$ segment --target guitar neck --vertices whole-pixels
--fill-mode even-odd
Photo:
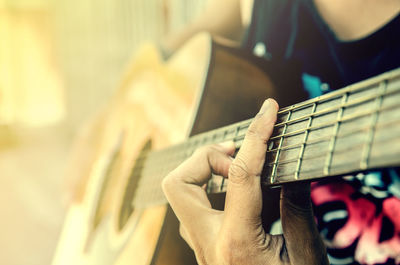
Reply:
[[[400,68],[381,75],[336,91],[329,94],[281,109],[278,113],[278,119],[268,145],[262,179],[263,184],[267,186],[280,185],[284,183],[307,180],[312,180],[383,167],[400,165]],[[149,189],[143,189],[140,193],[141,187],[152,186],[155,193],[159,193],[161,180],[165,175],[193,153],[199,146],[231,140],[235,142],[236,147],[240,148],[251,119],[194,136],[183,143],[169,148],[148,154],[143,163],[143,173],[136,198],[138,203],[151,200],[148,195]],[[208,183],[208,193],[225,192],[227,180],[214,175]],[[162,196],[152,196],[162,200]]]

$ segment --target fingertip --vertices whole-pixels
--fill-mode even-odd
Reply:
[[[269,98],[264,101],[262,106],[259,111],[258,115],[263,115],[264,113],[274,111],[272,110],[278,111],[279,107],[278,103],[273,99],[271,98]]]
[[[279,105],[276,100],[275,100],[271,98],[268,98],[270,99],[266,99],[270,101],[277,111],[278,109],[279,111]]]

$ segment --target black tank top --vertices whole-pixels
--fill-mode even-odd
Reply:
[[[338,40],[328,26],[320,16],[312,0],[254,0],[252,21],[243,42],[244,47],[251,50],[256,54],[279,64],[287,64],[288,68],[295,61],[301,64],[301,74],[304,87],[312,98],[330,90],[337,89],[393,69],[400,67],[400,14],[394,18],[381,28],[372,34],[359,40],[342,42]]]

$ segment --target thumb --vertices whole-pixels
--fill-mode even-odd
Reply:
[[[252,122],[249,127],[243,142],[242,146],[230,167],[228,175],[229,181],[227,189],[225,211],[225,223],[232,223],[235,227],[243,225],[248,227],[249,223],[261,223],[262,197],[260,181],[260,177],[265,159],[267,147],[267,142],[272,133],[276,118],[278,108],[278,104],[272,99],[268,99],[264,103],[261,109]]]

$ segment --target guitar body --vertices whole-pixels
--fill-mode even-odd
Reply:
[[[236,53],[234,48],[221,45],[212,41],[209,35],[201,34],[193,39],[165,63],[156,49],[149,46],[144,47],[127,71],[120,87],[110,103],[86,129],[77,142],[70,168],[70,174],[79,180],[75,197],[69,209],[54,259],[53,265],[69,264],[96,265],[120,265],[131,264],[138,265],[161,264],[195,264],[194,255],[179,236],[177,220],[165,203],[136,209],[132,205],[135,189],[141,180],[141,168],[136,161],[144,157],[149,150],[158,150],[183,141],[188,136],[252,117],[266,97],[280,98],[275,92],[271,81],[264,72],[258,62],[250,64],[248,55]],[[265,219],[271,222],[278,215],[277,210]],[[223,205],[223,195],[216,202],[219,206]],[[276,192],[272,192],[275,199]]]

